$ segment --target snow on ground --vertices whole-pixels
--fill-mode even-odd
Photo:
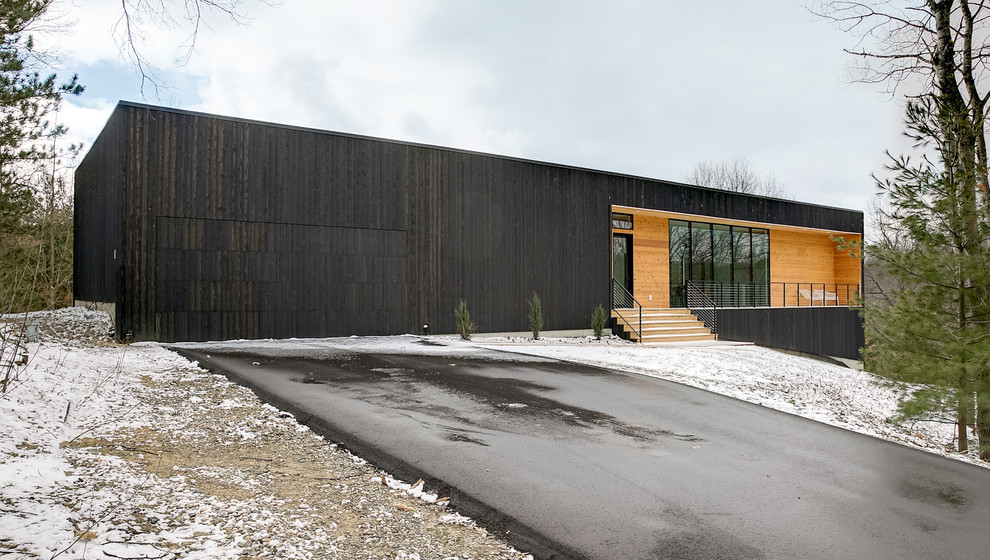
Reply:
[[[486,349],[520,354],[520,359],[535,357],[569,361],[656,377],[696,387],[953,458],[989,467],[988,463],[978,459],[975,449],[964,455],[955,451],[955,425],[950,423],[918,422],[902,425],[891,422],[900,399],[910,386],[836,364],[750,345],[724,342],[653,345],[634,344],[612,335],[596,341],[593,337],[541,337],[538,341],[522,336],[474,336],[470,342],[448,335],[425,337],[405,335],[389,337],[364,337],[191,343],[189,347],[249,351],[262,348],[268,353],[287,357],[301,351],[316,349],[326,352],[366,351],[381,354],[466,355],[484,359]]]
[[[538,341],[521,337],[476,338],[476,344],[488,348],[562,360],[636,373],[677,382],[862,433],[986,467],[990,464],[977,458],[976,450],[963,454],[955,451],[955,424],[933,422],[915,422],[905,425],[892,422],[900,398],[909,390],[909,386],[891,381],[869,373],[815,359],[793,355],[761,347],[728,343],[648,345],[632,344],[613,337],[597,342],[592,337],[570,338],[542,338]]]
[[[446,507],[448,501],[420,481],[410,484],[397,480],[316,435],[288,415],[260,402],[250,391],[199,368],[173,352],[153,344],[117,345],[106,342],[107,316],[76,308],[28,317],[41,323],[41,341],[23,344],[3,355],[17,359],[26,352],[28,363],[7,368],[0,361],[0,381],[10,372],[6,392],[0,394],[0,556],[7,558],[142,558],[146,559],[313,558],[533,560]],[[0,350],[13,348],[11,335],[24,328],[25,322],[0,315]]]
[[[421,481],[410,484],[394,479],[313,434],[290,416],[260,402],[250,391],[204,371],[170,351],[153,344],[116,345],[106,342],[107,316],[74,307],[46,314],[0,317],[0,381],[7,380],[6,392],[0,395],[0,556],[15,558],[225,558],[246,557],[419,559],[432,558],[518,559],[527,558],[453,511]],[[721,344],[654,346],[632,344],[613,337],[598,342],[590,338],[476,338],[471,343],[444,336],[405,336],[267,341],[228,341],[214,345],[247,351],[261,347],[287,356],[304,349],[420,354],[485,356],[493,349],[520,354],[519,360],[560,359],[672,380],[984,466],[976,457],[952,452],[953,426],[927,422],[901,426],[888,421],[906,387],[845,367],[757,347]],[[32,322],[39,323],[41,340],[14,347],[11,335]],[[27,355],[27,364],[5,367]]]

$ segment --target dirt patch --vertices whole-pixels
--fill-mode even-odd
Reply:
[[[96,467],[99,455],[118,458],[121,468],[134,471],[144,482],[114,515],[134,543],[145,542],[147,535],[170,533],[166,548],[169,553],[196,550],[218,539],[241,540],[242,558],[305,557],[318,558],[432,558],[519,559],[527,557],[442,505],[427,502],[382,484],[382,472],[301,427],[291,416],[261,403],[251,392],[224,379],[192,368],[166,376],[142,374],[136,389],[150,414],[141,425],[65,442],[62,447],[84,451],[74,466],[81,472]],[[86,518],[82,515],[77,524],[84,529]],[[222,527],[222,535],[211,528]]]

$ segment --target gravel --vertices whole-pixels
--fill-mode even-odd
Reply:
[[[109,324],[106,315],[75,308],[30,317],[42,323],[41,342],[27,345],[33,360],[16,371],[10,391],[0,399],[9,416],[0,443],[12,452],[0,461],[0,474],[8,474],[32,462],[49,461],[63,471],[31,485],[0,484],[0,506],[7,521],[0,523],[0,556],[7,558],[178,558],[505,559],[532,559],[457,512],[425,482],[401,482],[298,424],[292,416],[261,402],[251,391],[201,369],[155,345],[118,346],[105,339]],[[64,383],[75,386],[64,390],[69,405],[61,427],[57,408],[31,404],[32,394],[62,395]],[[34,517],[66,515],[41,531]],[[17,331],[8,324],[6,334]]]

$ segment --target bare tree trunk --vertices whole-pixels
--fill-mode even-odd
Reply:
[[[968,414],[964,403],[961,399],[958,409],[957,420],[957,427],[958,449],[959,452],[968,452],[968,437],[967,433],[968,423]]]
[[[958,244],[951,249],[968,262],[990,262],[990,244],[980,232],[985,225],[983,216],[990,202],[989,156],[985,130],[990,93],[978,75],[990,60],[988,37],[990,1],[984,0],[930,0],[902,3],[873,0],[821,0],[819,14],[864,38],[879,38],[881,42],[847,51],[865,62],[862,81],[869,83],[886,83],[895,89],[913,74],[931,82],[926,91],[937,103],[937,114],[946,182],[955,188],[948,198],[954,206]],[[967,356],[964,351],[958,358],[962,368],[954,384],[959,393],[957,427],[960,451],[968,449],[967,426],[974,421],[982,458],[990,460],[990,369],[980,357]],[[961,266],[955,279],[959,293],[957,325],[959,332],[980,328],[985,336],[990,333],[990,325],[977,323],[978,317],[987,315],[990,298],[986,271]]]
[[[55,188],[55,182],[53,177],[48,210],[47,222],[46,226],[48,230],[48,276],[46,284],[47,296],[46,307],[51,310],[55,309],[57,297],[56,276],[55,234],[55,210],[54,206]]]

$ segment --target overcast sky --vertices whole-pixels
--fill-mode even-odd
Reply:
[[[75,137],[91,144],[119,99],[267,121],[453,147],[682,182],[698,162],[745,158],[761,172],[775,174],[795,200],[863,210],[875,191],[871,174],[882,169],[885,150],[901,151],[902,104],[874,86],[851,82],[849,58],[841,48],[855,46],[855,39],[807,12],[804,0],[705,0],[584,1],[580,0],[282,0],[281,5],[244,4],[251,20],[240,26],[216,14],[201,31],[192,57],[182,65],[186,31],[147,29],[142,48],[168,88],[145,87],[114,41],[113,30],[120,13],[120,0],[57,0],[72,25],[67,32],[40,40],[60,45],[63,73],[77,72],[87,91],[67,103],[60,117]]]

